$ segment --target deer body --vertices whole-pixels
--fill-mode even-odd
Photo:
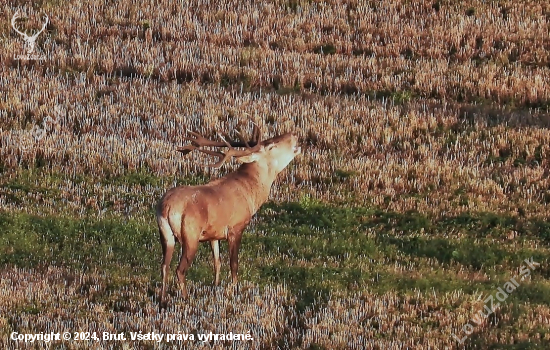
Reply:
[[[253,216],[268,198],[271,187],[276,177],[301,150],[297,145],[297,137],[289,133],[261,142],[257,142],[256,146],[248,151],[237,151],[238,159],[244,163],[238,170],[205,185],[193,186],[180,186],[167,191],[158,204],[156,213],[160,234],[160,239],[163,250],[163,258],[161,269],[163,283],[160,302],[164,304],[166,279],[176,240],[181,244],[181,256],[177,271],[177,278],[184,298],[188,298],[185,283],[185,275],[193,260],[200,242],[210,241],[213,256],[215,277],[214,284],[218,285],[221,264],[219,258],[219,240],[228,240],[231,274],[233,283],[237,283],[238,253],[243,231]],[[179,150],[185,153],[196,145]],[[213,155],[212,151],[202,150],[206,153]],[[226,160],[228,155],[220,154]]]

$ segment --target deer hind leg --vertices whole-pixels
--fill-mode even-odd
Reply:
[[[217,286],[219,285],[219,279],[221,263],[220,264],[219,249],[219,240],[212,240],[214,241],[210,241],[210,243],[212,251],[214,264],[214,268],[215,276],[214,285]]]
[[[188,294],[186,286],[186,273],[189,268],[190,267],[195,256],[198,248],[198,242],[199,244],[198,235],[195,239],[183,233],[181,243],[182,248],[180,261],[177,270],[177,275],[180,288],[182,292],[182,297],[187,300]]]
[[[161,295],[161,305],[165,305],[165,297],[167,278],[174,249],[175,243],[175,238],[171,228],[169,224],[165,218],[161,217],[157,219],[159,228],[160,238],[163,253],[163,257],[161,265],[162,286]]]

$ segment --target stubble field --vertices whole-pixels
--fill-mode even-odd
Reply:
[[[550,114],[550,6],[544,1],[501,2],[465,1],[279,1],[254,3],[235,1],[96,1],[10,1],[0,7],[0,348],[88,348],[403,349],[542,349],[550,347],[549,218]],[[205,183],[237,168],[236,161],[217,170],[204,167],[210,160],[198,153],[183,157],[173,150],[183,144],[186,127],[214,138],[218,131],[250,130],[250,118],[262,127],[264,138],[292,130],[299,134],[303,151],[278,178],[266,203],[244,233],[241,249],[238,291],[229,284],[227,245],[222,243],[222,285],[214,288],[210,247],[202,246],[188,274],[191,299],[183,302],[176,287],[173,262],[168,309],[158,309],[161,252],[153,207],[166,190],[176,185]],[[126,340],[25,342],[10,340],[12,333],[88,332],[124,334]],[[21,60],[26,44],[9,23],[17,10],[24,14],[16,24],[29,34],[40,29],[45,13],[51,21],[37,39],[35,50],[44,60]],[[163,342],[130,340],[131,332],[193,335],[194,340]],[[251,341],[198,341],[199,334],[250,333]]]

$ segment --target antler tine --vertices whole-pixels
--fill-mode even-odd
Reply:
[[[246,146],[248,148],[250,148],[250,145],[248,141],[246,141],[246,140],[239,131],[235,131],[238,136],[241,140]]]
[[[234,146],[229,142],[228,143],[227,138],[229,138],[229,135],[226,133],[219,132],[218,135],[222,140],[228,148],[233,149]]]
[[[247,141],[242,135],[239,131],[235,130],[235,132],[239,138],[240,142],[235,141],[229,142],[227,140],[229,137],[227,133],[219,134],[219,136],[225,143],[226,141],[226,146],[230,148],[237,147],[242,147],[251,148],[250,144],[252,143],[252,146],[255,146],[256,144],[253,140],[251,141]]]
[[[260,143],[260,130],[258,125],[252,120],[251,121],[253,125],[252,139],[257,143]]]
[[[260,142],[260,130],[258,126],[251,117],[249,113],[245,112],[243,112],[249,119],[249,120],[253,125],[252,137],[250,141],[246,142],[238,132],[238,134],[242,141],[248,144],[252,144],[254,146],[258,143]]]
[[[228,142],[226,141],[222,142],[210,140],[195,132],[187,130],[189,131],[187,132],[194,136],[194,138],[186,136],[183,136],[184,139],[190,141],[194,145],[200,147],[208,146],[211,147],[229,147],[229,145],[232,147],[247,147],[243,142]],[[224,137],[229,138],[226,133]]]
[[[207,139],[198,133],[189,130],[185,130],[190,134],[195,137],[183,136],[183,139],[189,141],[193,144],[181,147],[178,147],[176,150],[184,155],[189,153],[204,146],[216,146],[218,147],[225,146],[225,144]]]
[[[186,131],[193,136],[195,137],[193,138],[187,136],[183,136],[184,139],[189,141],[193,144],[198,147],[205,146],[218,147],[222,147],[226,146],[225,143],[217,142],[218,141],[213,141],[204,137],[198,133],[188,130]]]
[[[223,135],[219,134],[219,137],[225,142],[226,142],[227,146],[229,149],[225,155],[227,157],[240,157],[248,155],[257,151],[261,147],[261,143],[257,143],[254,147],[247,146],[247,150],[236,150],[233,146],[233,145],[226,141],[226,140]]]
[[[219,158],[219,161],[215,163],[209,165],[210,167],[217,168],[221,167],[230,157],[230,153],[225,154],[221,152],[219,152],[208,150],[202,149],[198,149],[199,151]]]
[[[218,168],[229,159],[230,155],[231,154],[225,154],[221,152],[218,152],[205,149],[202,149],[196,146],[192,145],[188,145],[188,146],[179,147],[175,150],[182,153],[182,155],[185,155],[195,150],[197,150],[200,152],[210,155],[218,157],[220,160],[217,162],[208,166]]]

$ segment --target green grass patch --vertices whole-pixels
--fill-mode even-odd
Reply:
[[[544,281],[548,274],[546,250],[524,247],[517,241],[497,241],[501,232],[511,229],[522,229],[532,240],[545,242],[548,227],[539,219],[528,220],[488,213],[473,213],[436,220],[415,212],[399,213],[361,207],[329,206],[305,196],[302,201],[294,203],[268,203],[262,208],[244,236],[240,256],[242,278],[264,286],[273,283],[286,283],[300,298],[297,303],[305,307],[318,299],[326,299],[331,292],[367,289],[380,293],[391,291],[410,294],[415,290],[445,292],[461,289],[469,292],[494,290],[513,276],[526,258],[532,257],[543,265],[532,273],[533,283],[524,285],[517,298],[535,303],[548,301],[549,287]],[[90,216],[75,218],[56,216],[38,216],[21,213],[0,213],[0,264],[30,267],[55,265],[78,269],[107,271],[114,276],[137,274],[149,276],[153,285],[160,283],[159,268],[161,253],[153,212],[147,212],[137,219],[113,216],[98,219]],[[213,278],[211,255],[207,244],[202,244],[188,275],[189,279],[210,284]],[[458,274],[458,270],[487,273],[490,279],[485,282],[467,280]],[[223,262],[222,277],[227,280],[229,272],[226,242],[221,245]],[[174,255],[171,273],[173,277],[179,254]],[[463,237],[449,236],[447,232],[461,232]]]

